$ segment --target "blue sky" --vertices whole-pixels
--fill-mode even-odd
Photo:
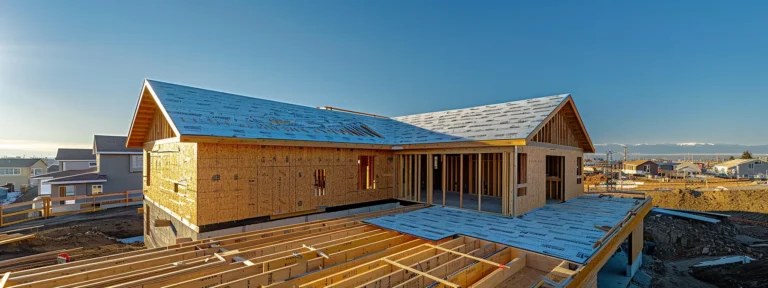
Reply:
[[[562,93],[572,93],[594,143],[657,143],[702,142],[742,144],[766,144],[768,115],[768,68],[768,40],[766,36],[768,1],[654,1],[623,3],[616,1],[485,1],[479,2],[421,1],[0,1],[0,110],[6,120],[0,127],[0,154],[53,154],[58,146],[89,146],[94,134],[126,135],[144,77],[153,79],[311,106],[327,105],[392,116],[480,105]]]

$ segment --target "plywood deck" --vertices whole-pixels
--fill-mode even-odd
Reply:
[[[579,263],[585,263],[597,250],[595,246],[607,233],[597,227],[613,227],[622,222],[631,211],[643,203],[643,200],[619,198],[601,198],[589,196],[582,196],[563,203],[548,205],[532,211],[518,218],[513,218],[472,211],[440,207],[432,207],[406,213],[394,214],[366,220],[364,222],[430,240],[438,240],[458,235],[464,235],[490,241]]]

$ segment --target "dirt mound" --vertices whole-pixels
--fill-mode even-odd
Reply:
[[[691,268],[691,274],[695,277],[701,280],[715,285],[719,287],[742,287],[749,288],[768,287],[768,261],[756,261],[746,264],[740,263],[707,267]]]
[[[653,198],[653,205],[664,208],[668,208],[685,209],[703,211],[736,211],[747,212],[768,213],[768,190],[749,190],[727,191],[719,191],[699,192],[692,190],[677,190],[666,192],[647,192],[646,195]]]
[[[137,250],[146,248],[142,243],[127,244],[119,243],[119,239],[143,235],[143,216],[134,212],[130,215],[121,215],[111,218],[105,218],[90,220],[81,220],[45,226],[39,232],[35,233],[35,237],[21,241],[0,246],[0,260],[4,260],[62,249],[69,249],[82,247],[81,254],[77,259],[84,259]],[[108,210],[101,214],[109,214]]]

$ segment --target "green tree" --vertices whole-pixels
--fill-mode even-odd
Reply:
[[[748,151],[744,151],[742,154],[741,159],[753,159],[753,158],[750,152]]]
[[[734,156],[730,156],[729,160],[735,160]]]

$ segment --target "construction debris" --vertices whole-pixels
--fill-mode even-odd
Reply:
[[[666,209],[658,208],[654,208],[650,211],[653,213],[656,213],[668,215],[685,218],[710,223],[717,223],[721,221],[719,220],[710,218],[682,212],[674,211]]]
[[[751,258],[747,256],[726,256],[719,259],[708,261],[704,261],[691,267],[704,267],[722,265],[728,264],[737,263],[747,264],[756,259]]]

